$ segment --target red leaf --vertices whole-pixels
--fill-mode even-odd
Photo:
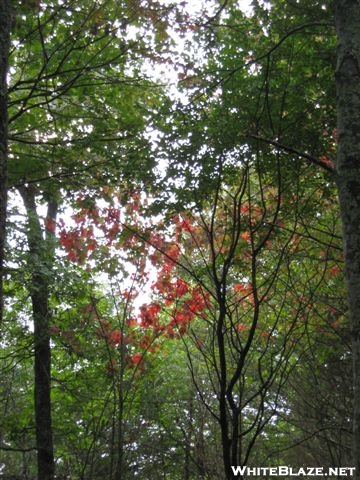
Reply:
[[[120,345],[123,341],[124,340],[122,332],[119,330],[113,330],[108,337],[109,344],[113,345],[114,346]]]
[[[46,216],[44,223],[45,223],[45,227],[48,232],[54,234],[56,229],[56,222],[53,218],[47,217]]]
[[[341,271],[339,267],[335,265],[336,266],[331,267],[330,270],[330,274],[333,276],[337,276],[340,272]]]
[[[174,284],[175,294],[177,298],[184,296],[187,292],[188,294],[189,289],[188,285],[185,281],[181,279],[177,279],[175,285]]]
[[[247,330],[248,329],[247,325],[243,323],[240,323],[235,326],[237,327],[235,327],[238,332]]]
[[[133,364],[137,365],[141,363],[143,359],[143,354],[141,353],[134,353],[132,356],[132,360]]]
[[[161,310],[161,306],[157,303],[153,303],[149,305],[144,305],[140,307],[140,322],[141,326],[147,328],[151,326],[155,326],[155,325],[158,321],[158,315]]]

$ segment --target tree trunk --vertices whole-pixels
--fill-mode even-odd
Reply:
[[[118,381],[116,386],[117,390],[118,399],[117,406],[117,442],[116,449],[117,447],[117,460],[115,478],[117,480],[122,480],[124,477],[123,470],[124,472],[124,449],[125,445],[124,418],[124,398],[126,394],[125,387],[125,356],[126,352],[125,349],[126,345],[122,343],[120,347],[121,348],[121,352],[120,369]]]
[[[7,168],[8,146],[8,129],[7,106],[7,78],[8,62],[10,41],[11,15],[10,0],[0,0],[0,322],[3,316],[3,291],[4,269],[4,256],[6,233],[7,188]]]
[[[360,2],[356,0],[335,0],[335,18],[338,42],[336,76],[338,125],[338,147],[337,170],[338,192],[342,217],[345,265],[348,286],[349,308],[351,327],[353,359],[354,405],[353,436],[353,459],[356,470],[355,478],[360,480]]]
[[[53,263],[53,244],[52,240],[57,208],[55,203],[49,203],[46,234],[44,238],[40,220],[36,210],[35,191],[30,187],[22,187],[20,191],[26,208],[28,219],[28,228],[27,235],[29,247],[29,260],[31,275],[31,296],[33,312],[34,332],[34,389],[37,459],[39,480],[54,480],[55,468],[53,448],[53,438],[51,412],[51,355],[49,329],[49,324],[51,315],[49,305],[49,285],[51,268]]]
[[[219,355],[219,365],[218,369],[219,381],[219,391],[218,395],[219,411],[219,419],[221,435],[222,454],[225,476],[227,480],[233,479],[231,467],[231,449],[232,451],[231,439],[229,435],[229,421],[228,408],[226,399],[227,383],[227,368],[225,347],[224,330],[225,318],[226,316],[224,302],[221,293],[218,294],[219,302],[219,314],[216,334],[218,355]]]

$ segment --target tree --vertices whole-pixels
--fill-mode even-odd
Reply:
[[[30,255],[29,269],[31,277],[30,284],[30,293],[32,304],[34,327],[34,370],[35,378],[34,382],[36,438],[38,461],[38,475],[47,480],[54,478],[54,455],[53,450],[50,394],[51,390],[51,357],[49,335],[49,320],[51,316],[49,302],[49,280],[53,263],[54,247],[53,231],[47,226],[44,239],[42,235],[42,228],[36,211],[35,196],[31,187],[20,188],[28,218],[28,231],[27,235]],[[57,207],[55,203],[49,202],[47,218],[49,222],[56,222]]]
[[[37,443],[39,478],[53,478],[56,458],[57,474],[81,479],[149,477],[163,479],[167,471],[175,478],[233,478],[232,465],[269,465],[302,462],[321,461],[330,466],[347,466],[350,420],[347,370],[350,356],[343,293],[341,233],[337,211],[335,178],[342,194],[357,188],[345,165],[349,146],[339,151],[339,172],[335,171],[336,137],[349,123],[335,128],[334,45],[332,6],[324,2],[254,2],[252,16],[246,16],[235,2],[207,3],[198,15],[158,2],[99,2],[22,3],[24,21],[14,23],[9,92],[10,146],[9,177],[12,195],[22,199],[24,210],[10,203],[8,242],[10,249],[6,287],[8,308],[3,326],[1,395],[4,399],[0,446],[9,461],[6,473],[36,475],[32,450]],[[140,72],[143,57],[151,61],[164,54],[168,63],[169,38],[176,32],[186,44],[183,54],[176,57],[181,95],[165,99]],[[339,63],[339,103],[349,105],[345,72],[349,56]],[[357,218],[345,197],[343,209],[351,242],[358,238],[350,232]],[[30,402],[32,345],[35,359],[35,399]],[[337,22],[339,39],[343,30],[343,20]],[[349,282],[357,285],[350,266]],[[19,427],[13,420],[23,411]],[[37,421],[30,420],[33,406]]]
[[[238,175],[234,176],[232,157],[224,155],[213,175],[214,181],[201,199],[197,198],[191,212],[174,215],[164,234],[164,224],[134,222],[140,211],[139,197],[126,208],[131,213],[126,222],[123,213],[111,210],[111,219],[118,219],[116,225],[108,221],[110,211],[80,208],[75,230],[63,233],[63,243],[74,260],[87,249],[79,241],[95,219],[98,228],[105,231],[108,247],[128,248],[153,262],[154,267],[160,268],[157,280],[153,285],[154,301],[141,307],[140,324],[155,335],[179,336],[187,348],[190,367],[200,400],[218,423],[222,436],[224,469],[231,479],[231,464],[247,464],[255,454],[254,444],[259,441],[270,422],[275,422],[289,403],[283,399],[286,383],[306,350],[307,337],[325,328],[329,306],[321,297],[329,295],[330,280],[338,271],[336,252],[340,250],[336,233],[338,227],[331,208],[332,198],[323,197],[316,181],[312,186],[313,169],[307,172],[307,181],[294,186],[286,179],[290,169],[286,157],[278,156],[278,172],[257,170],[257,163],[244,163],[241,171],[236,165]],[[205,365],[205,374],[198,376],[198,361]],[[239,173],[243,174],[241,188],[235,186]],[[93,232],[84,244],[94,241]],[[216,180],[219,187],[211,193]],[[282,181],[274,188],[275,178]],[[96,258],[96,249],[89,257]]]
[[[136,16],[131,5],[109,1],[78,4],[70,2],[18,5],[14,12],[15,20],[10,61],[11,80],[8,107],[11,146],[10,151],[9,182],[11,188],[21,194],[27,217],[28,263],[27,268],[30,273],[28,288],[32,303],[34,329],[35,409],[38,461],[38,476],[45,480],[54,478],[54,459],[51,417],[51,367],[50,326],[52,315],[50,298],[53,284],[55,260],[54,252],[57,212],[66,202],[66,196],[73,197],[77,191],[84,189],[84,175],[90,175],[91,180],[86,187],[94,191],[121,178],[130,183],[142,175],[141,169],[146,163],[141,152],[147,143],[140,135],[149,109],[148,104],[151,94],[147,87],[151,84],[144,79],[140,84],[139,63],[136,57],[143,48],[140,60],[150,45],[151,33],[143,38],[138,27],[135,41],[128,37],[128,27],[139,16],[149,20],[147,10],[135,6]],[[38,209],[43,205],[47,211],[46,218],[42,219]],[[136,153],[136,160],[130,165],[129,157],[135,158]]]
[[[5,243],[6,239],[6,222],[7,200],[8,176],[8,125],[7,106],[8,102],[7,83],[8,66],[10,45],[10,35],[12,20],[11,2],[7,0],[0,1],[0,94],[0,321],[3,316],[3,292],[4,270]]]
[[[189,235],[189,251],[179,263],[189,271],[205,290],[211,292],[211,308],[201,314],[201,320],[192,327],[189,333],[194,344],[200,346],[197,355],[206,364],[209,377],[207,381],[212,387],[213,397],[218,399],[215,405],[205,403],[219,423],[222,434],[224,470],[228,478],[232,478],[231,465],[248,465],[255,461],[258,443],[269,424],[276,422],[286,404],[284,393],[291,374],[298,366],[309,330],[321,328],[319,292],[330,262],[326,260],[317,268],[310,259],[320,254],[299,225],[304,212],[298,205],[305,204],[307,210],[318,209],[318,199],[313,191],[297,192],[298,210],[293,218],[285,206],[288,192],[282,187],[282,201],[278,218],[274,199],[275,191],[258,185],[273,185],[269,178],[258,184],[249,172],[249,184],[242,194],[228,199],[225,192],[212,197],[207,193],[207,201],[216,198],[209,205],[208,218],[206,206],[202,207],[200,232],[195,229]],[[193,372],[200,397],[204,387]],[[285,172],[290,168],[282,157],[281,164]],[[190,255],[190,251],[199,251],[199,259],[195,253]],[[188,358],[191,366],[193,352]],[[303,192],[310,197],[302,197]]]
[[[299,313],[288,311],[288,317],[295,318],[294,331],[300,329],[297,322],[304,312],[303,301],[312,312],[314,299],[318,295],[317,290],[325,279],[326,268],[332,268],[330,261],[340,249],[338,227],[333,230],[323,216],[326,209],[336,207],[331,198],[334,194],[333,154],[335,149],[335,110],[332,79],[334,37],[328,37],[328,30],[332,25],[329,6],[325,4],[321,10],[311,1],[301,8],[292,3],[272,2],[270,6],[255,1],[253,18],[247,19],[235,5],[229,6],[224,17],[219,14],[199,24],[204,27],[198,34],[202,47],[207,52],[208,65],[194,61],[191,75],[181,74],[187,102],[173,108],[173,124],[165,124],[164,157],[169,159],[169,175],[166,180],[171,186],[170,201],[177,192],[174,208],[197,208],[205,218],[207,211],[217,211],[217,201],[209,205],[206,200],[212,197],[221,179],[229,190],[236,177],[239,185],[244,183],[243,164],[254,166],[249,182],[250,186],[259,181],[259,204],[264,228],[268,226],[269,238],[265,232],[263,240],[280,238],[272,229],[278,218],[275,208],[273,220],[266,217],[272,212],[262,185],[275,186],[280,192],[273,202],[279,199],[279,215],[286,232],[292,232],[297,237],[310,239],[299,259],[291,263],[288,279],[280,274],[288,257],[285,250],[278,246],[279,256],[285,255],[278,265],[275,260],[264,273],[260,268],[267,263],[262,259],[261,244],[252,227],[253,217],[248,232],[227,226],[226,232],[242,232],[252,245],[253,273],[257,271],[260,279],[270,270],[279,276],[274,282],[280,281],[286,286],[283,292],[276,286],[273,310],[281,312],[279,305],[285,305],[288,295],[294,294],[292,305],[298,305]],[[222,329],[230,309],[225,307],[224,300],[228,285],[224,271],[233,267],[232,258],[221,257],[219,252],[217,262],[201,270],[201,279],[209,270],[210,283],[218,281],[220,286],[215,310],[224,313],[212,322],[219,327],[218,339],[219,358],[223,357],[223,369],[213,359],[208,371],[222,372],[223,385],[217,390],[218,398],[222,399],[223,437],[222,441],[227,479],[231,478],[229,444],[237,451],[236,424],[231,422],[240,412],[234,407],[232,420],[227,420],[227,400],[231,404],[232,390],[236,382],[226,385],[229,373],[225,367],[228,351],[222,347],[225,336]],[[205,236],[210,245],[218,245],[215,238],[225,238],[215,231],[216,220],[224,223],[224,216],[214,214]],[[316,266],[311,261],[311,256],[324,258],[318,251],[326,245],[325,263]],[[299,265],[309,259],[312,274],[299,272]],[[300,294],[294,286],[305,277],[308,283]],[[251,281],[255,289],[267,281]],[[256,316],[254,315],[253,331],[258,332]],[[313,37],[311,46],[303,32]],[[298,337],[289,331],[289,342]],[[312,190],[322,193],[315,200]],[[245,268],[245,278],[254,278]],[[287,337],[284,331],[278,334],[278,339]],[[295,357],[291,354],[288,358],[289,366]],[[319,223],[312,222],[311,215],[319,219]],[[216,259],[218,250],[213,246],[212,250]],[[227,243],[217,240],[225,250]],[[257,301],[259,312],[265,307]],[[268,391],[264,395],[266,399],[272,398]],[[242,27],[247,33],[241,37]],[[321,324],[323,316],[316,320]],[[236,210],[228,207],[229,213]],[[247,388],[244,380],[243,392]],[[200,244],[194,241],[198,250]],[[233,434],[229,433],[230,423]],[[278,177],[274,176],[278,167]]]
[[[360,156],[360,144],[358,136],[360,125],[359,103],[360,99],[360,37],[357,20],[360,14],[360,7],[357,1],[335,1],[335,19],[338,41],[336,74],[338,123],[337,128],[338,147],[337,164],[337,182],[343,228],[344,254],[346,269],[351,327],[353,363],[354,424],[353,429],[353,459],[356,469],[356,478],[360,479],[360,333],[360,231],[359,202],[360,172],[359,168]]]

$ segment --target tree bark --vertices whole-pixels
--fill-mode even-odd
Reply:
[[[359,0],[335,0],[335,19],[337,35],[337,56],[336,79],[337,95],[338,135],[337,181],[343,228],[344,256],[348,288],[349,310],[351,325],[353,362],[354,408],[353,433],[353,459],[356,470],[355,479],[360,480],[360,4]]]
[[[11,18],[11,4],[10,0],[0,0],[0,322],[3,316],[3,294],[4,266],[6,231],[7,192],[7,180],[8,176],[7,172],[8,146],[8,128],[7,105],[7,80],[8,62],[10,42]]]
[[[27,234],[29,249],[29,265],[31,273],[31,293],[34,327],[34,386],[35,414],[38,480],[54,480],[55,471],[51,409],[51,354],[49,330],[49,324],[51,316],[49,305],[49,290],[50,274],[53,261],[53,252],[54,244],[52,240],[54,226],[56,221],[57,205],[51,201],[48,205],[47,227],[44,236],[39,217],[36,210],[35,192],[31,186],[19,188],[21,193],[28,216],[28,229]]]

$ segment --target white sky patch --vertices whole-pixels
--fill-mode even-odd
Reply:
[[[198,23],[204,12],[209,11],[209,18],[217,12],[221,7],[219,3],[210,7],[208,0],[184,0],[176,2],[184,8],[184,14],[188,13],[188,31],[183,30],[181,34],[173,28],[170,27],[167,32],[174,44],[170,57],[173,56],[173,63],[169,62],[164,64],[151,64],[145,65],[145,72],[149,77],[162,84],[167,85],[171,98],[184,100],[178,88],[180,69],[187,68],[183,63],[180,68],[177,61],[183,62],[184,58],[184,54],[191,54],[194,60],[201,63],[206,61],[206,53],[199,44],[192,42],[193,38],[192,22],[194,22],[194,27]],[[247,15],[251,15],[253,10],[251,4],[253,0],[239,0],[239,8]],[[163,0],[162,5],[169,6],[173,4],[173,0]],[[186,75],[191,75],[191,67],[190,64]],[[194,45],[195,48],[189,51],[189,45]]]

